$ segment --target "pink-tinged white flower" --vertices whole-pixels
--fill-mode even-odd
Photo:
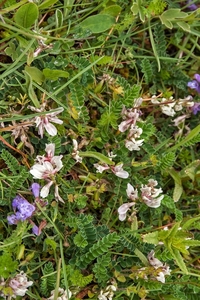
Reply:
[[[127,171],[123,170],[123,163],[120,164],[115,166],[116,167],[111,166],[111,169],[112,171],[117,177],[125,179],[129,177],[129,173]]]
[[[39,162],[37,163],[31,167],[30,172],[34,177],[34,178],[47,180],[45,181],[49,182],[41,189],[40,194],[41,198],[45,198],[48,196],[50,188],[54,183],[55,185],[55,194],[56,200],[58,200],[62,202],[64,202],[58,193],[58,188],[56,182],[55,177],[58,172],[63,166],[62,160],[62,155],[58,156],[54,156],[55,146],[54,144],[48,144],[50,145],[46,145],[46,148],[47,156],[37,156],[36,159]]]
[[[122,121],[118,127],[119,131],[121,132],[125,132],[132,124],[135,125],[140,115],[138,110],[136,108],[126,109],[125,106],[124,106],[121,113],[122,117],[125,120],[123,121]]]
[[[98,164],[94,164],[94,166],[97,170],[98,173],[103,173],[103,171],[108,170],[110,170],[118,177],[125,179],[129,177],[129,173],[127,171],[123,170],[123,164],[121,164],[114,166],[109,166],[106,164],[101,165],[97,163]]]
[[[133,189],[135,188],[129,183],[128,182],[126,192],[129,199],[133,201],[137,199],[138,197],[138,191],[137,189]]]
[[[58,118],[57,115],[61,113],[64,109],[61,107],[60,107],[54,112],[50,113],[39,116],[36,116],[34,119],[36,126],[38,129],[38,133],[43,139],[44,131],[45,129],[49,135],[54,136],[57,134],[57,130],[55,126],[51,123],[61,124],[64,122]],[[40,107],[42,108],[36,108],[32,106],[28,106],[29,109],[36,112],[45,112],[45,107],[46,103],[45,103]]]
[[[81,163],[82,161],[82,157],[79,156],[78,145],[77,141],[75,139],[71,140],[73,141],[73,149],[72,156],[76,161],[77,162]]]
[[[97,163],[93,165],[95,166],[94,167],[97,169],[97,173],[103,173],[103,171],[107,170],[111,169],[110,168],[107,164],[101,165]]]
[[[135,202],[131,202],[129,203],[125,203],[121,205],[118,209],[119,219],[120,221],[124,221],[126,218],[126,214],[127,212],[130,208],[131,207],[135,205]]]
[[[28,289],[33,283],[32,281],[28,281],[27,278],[26,274],[22,271],[9,281],[9,285],[13,292],[13,296],[25,296],[26,292]]]
[[[156,277],[157,280],[163,283],[165,283],[165,277],[166,275],[170,275],[171,273],[171,271],[168,265],[162,263],[161,261],[154,257],[155,254],[153,250],[148,254],[148,257],[147,257],[150,264],[151,265],[157,270],[158,268],[158,275]]]
[[[148,206],[152,208],[156,208],[160,206],[161,202],[164,197],[164,195],[159,195],[162,193],[162,189],[160,188],[156,189],[155,186],[157,185],[157,181],[150,179],[148,184],[146,185],[142,185],[141,189],[140,189],[142,194],[141,194],[143,202]]]

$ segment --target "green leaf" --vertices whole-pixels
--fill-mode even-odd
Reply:
[[[62,27],[63,23],[63,15],[61,10],[57,9],[56,10],[55,14],[56,24],[56,28],[58,28]]]
[[[54,240],[50,238],[46,238],[45,240],[45,244],[49,246],[51,246],[54,251],[56,250],[57,244]]]
[[[188,16],[188,14],[184,12],[181,11],[181,9],[169,9],[165,11],[164,11],[160,17],[162,17],[163,19],[163,17],[168,20],[174,20],[178,18],[184,18]]]
[[[103,163],[105,163],[109,165],[114,165],[114,162],[109,159],[109,158],[102,154],[97,152],[89,151],[85,151],[87,152],[81,152],[79,153],[81,157],[92,157],[97,159]]]
[[[190,132],[184,139],[172,147],[168,147],[170,148],[166,151],[168,152],[169,150],[170,152],[176,150],[180,147],[183,146],[190,141],[199,134],[200,130],[200,125],[196,126],[194,129],[193,128]]]
[[[54,80],[58,80],[59,76],[60,77],[68,78],[69,77],[69,73],[65,71],[61,70],[53,70],[46,68],[47,69],[43,69],[43,73],[46,79]]]
[[[17,266],[18,264],[16,260],[14,262],[12,259],[9,253],[4,253],[4,254],[0,256],[0,276],[4,278],[5,279],[9,277],[10,273],[14,272],[15,270],[16,272]]]
[[[26,79],[26,83],[28,90],[28,94],[33,103],[36,108],[39,108],[40,106],[40,104],[38,100],[32,85],[32,79],[30,75],[24,70],[23,72],[24,72]]]
[[[87,18],[79,24],[80,27],[86,30],[88,30],[92,32],[93,33],[100,33],[105,31],[111,28],[115,23],[115,18],[109,15],[97,14],[99,15],[91,16]]]
[[[190,25],[188,23],[184,22],[177,22],[177,25],[180,27],[182,27],[180,28],[187,32],[190,32]]]
[[[43,74],[39,69],[35,67],[25,66],[25,70],[27,74],[28,73],[32,80],[39,84],[40,85],[42,84],[45,78]]]
[[[188,274],[188,271],[183,259],[183,258],[180,253],[177,249],[169,249],[170,252],[173,256],[176,261],[177,264],[183,273]]]
[[[112,56],[103,56],[105,57],[100,57],[102,58],[98,61],[97,65],[105,65],[112,62],[113,60]],[[96,55],[94,56],[89,60],[92,62],[93,62],[99,58],[99,57],[100,56]]]
[[[39,6],[39,8],[40,10],[48,8],[55,4],[55,3],[59,1],[57,0],[46,0],[42,2]]]
[[[173,198],[174,202],[177,202],[180,198],[183,192],[183,190],[181,178],[178,172],[177,172],[172,168],[171,168],[167,170],[168,172],[174,180],[175,184],[175,187],[173,193]]]
[[[85,248],[88,244],[87,240],[82,236],[80,232],[74,237],[74,242],[77,247]]]
[[[109,6],[105,8],[104,9],[101,13],[100,11],[100,14],[110,15],[114,17],[115,17],[121,12],[122,8],[118,5],[112,5],[110,6]]]
[[[19,25],[25,28],[30,28],[34,23],[37,20],[39,13],[37,5],[33,3],[27,3],[19,8],[15,14],[14,17],[15,22]]]
[[[147,234],[143,235],[143,241],[146,243],[157,245],[159,242],[158,235],[158,231],[154,231],[156,232],[151,232]]]

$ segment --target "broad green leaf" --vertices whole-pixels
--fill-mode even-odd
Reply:
[[[139,11],[138,4],[136,3],[134,3],[131,8],[131,10],[133,14],[133,15],[137,15]]]
[[[99,13],[101,14],[110,15],[114,17],[115,17],[121,12],[122,8],[118,5],[112,5],[107,7],[101,12]]]
[[[182,12],[181,9],[169,9],[165,11],[164,11],[161,16],[161,18],[163,18],[167,20],[174,20],[178,18],[184,18],[188,16],[189,15],[185,12]]]
[[[91,31],[93,33],[100,33],[105,31],[111,28],[115,23],[115,18],[109,15],[98,14],[98,15],[91,16],[87,18],[79,24],[79,28],[80,27],[83,29]]]
[[[40,104],[33,88],[32,81],[32,79],[30,75],[25,70],[23,71],[25,75],[27,88],[28,90],[28,94],[33,103],[36,108],[39,108],[40,106]]]
[[[57,9],[56,10],[55,14],[56,24],[56,28],[58,28],[62,27],[63,23],[63,15],[61,10]]]
[[[190,25],[188,23],[184,22],[177,22],[177,25],[180,27],[182,27],[180,28],[187,32],[190,32]]]
[[[138,249],[136,248],[134,251],[134,252],[136,255],[141,261],[145,266],[148,266],[149,264],[148,260],[144,254]]]
[[[115,278],[120,282],[126,282],[126,279],[124,275],[116,270],[115,269],[114,274]]]
[[[26,65],[25,70],[29,75],[32,79],[32,80],[36,82],[40,85],[41,85],[45,78],[45,76],[43,74],[38,68],[34,67],[27,66]]]
[[[18,25],[23,26],[21,27],[27,28],[31,27],[37,19],[39,14],[38,8],[36,4],[32,3],[29,3],[25,4],[18,9],[14,16],[14,19],[17,24]]]
[[[60,77],[68,78],[69,77],[69,73],[65,71],[61,70],[53,70],[46,68],[47,69],[43,69],[43,73],[46,79],[54,80],[58,80],[59,76]]]
[[[106,156],[100,153],[91,151],[87,151],[85,152],[79,152],[80,156],[83,157],[92,157],[97,159],[103,163],[105,163],[109,165],[114,165],[114,162],[112,161]]]
[[[167,171],[177,184],[181,185],[182,183],[181,178],[178,172],[177,172],[172,168],[168,169]]]
[[[176,182],[175,183],[175,187],[173,193],[173,198],[174,202],[180,201],[179,200],[183,192],[183,188],[182,185],[181,185]]]
[[[59,1],[57,0],[46,0],[42,2],[39,6],[40,11],[42,9],[44,9],[49,8],[57,2]]]
[[[157,245],[159,243],[158,232],[159,231],[153,231],[155,232],[151,232],[147,234],[143,235],[143,241],[146,243]]]

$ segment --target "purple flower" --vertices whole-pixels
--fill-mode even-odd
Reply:
[[[31,186],[31,190],[35,198],[38,198],[40,194],[40,185],[37,183],[33,183]]]
[[[35,225],[34,225],[32,229],[33,234],[37,235],[38,236],[40,234],[39,229],[39,227]]]
[[[187,7],[192,11],[197,9],[199,7],[197,5],[193,3],[194,4],[190,4],[190,3],[194,1],[191,0],[188,0],[187,3],[188,4],[190,5]]]
[[[199,94],[200,92],[200,76],[199,74],[195,74],[194,77],[195,79],[191,81],[188,82],[187,86],[191,88],[191,89],[195,89]]]
[[[20,196],[16,196],[13,201],[12,204],[13,209],[15,212],[15,214],[8,216],[7,219],[9,224],[17,224],[19,220],[20,221],[23,221],[27,219],[32,216],[32,215],[35,210],[35,206],[31,204],[25,199],[21,198]]]
[[[191,108],[193,114],[196,115],[200,110],[200,101],[199,103],[198,102],[194,103],[194,104]]]

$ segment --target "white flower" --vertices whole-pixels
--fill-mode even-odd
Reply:
[[[151,265],[156,269],[163,266],[163,263],[161,261],[154,257],[155,256],[155,252],[152,250],[148,255],[147,257],[150,264]]]
[[[119,164],[119,165],[114,166],[116,167],[111,167],[112,172],[117,176],[121,178],[125,179],[129,177],[129,173],[127,171],[123,170],[123,164]]]
[[[135,188],[129,183],[128,182],[126,192],[129,199],[134,200],[138,198],[138,191],[137,189],[133,189]]]
[[[141,190],[140,188],[142,195],[142,199],[144,203],[148,206],[152,208],[156,208],[160,206],[161,202],[164,197],[164,195],[159,195],[162,193],[162,189],[160,188],[156,189],[155,186],[157,185],[157,181],[150,179],[148,184],[146,185],[142,185]]]
[[[62,160],[62,155],[58,156],[54,156],[55,148],[55,144],[48,144],[45,149],[47,153],[47,156],[38,156],[36,157],[37,163],[31,167],[30,172],[33,176],[34,178],[47,180],[45,181],[49,182],[41,189],[40,194],[41,198],[45,198],[48,196],[50,188],[54,183],[55,185],[55,194],[56,200],[58,200],[62,202],[64,202],[58,193],[58,188],[56,184],[55,177],[58,172],[63,166]]]
[[[69,300],[71,298],[72,294],[70,290],[69,289],[67,294],[67,291],[61,288],[59,288],[58,291],[58,296],[56,300]],[[47,298],[47,300],[54,300],[55,298],[55,290],[51,291],[51,297]]]
[[[121,132],[125,132],[131,125],[131,124],[135,125],[137,120],[139,117],[139,112],[138,110],[134,108],[128,109],[124,108],[126,107],[124,106],[121,113],[122,117],[125,121],[122,121],[118,127],[119,131]]]
[[[160,270],[160,271],[156,277],[157,280],[163,283],[165,283],[165,275],[170,275],[171,273],[171,271],[168,265],[162,263],[161,261],[154,257],[155,254],[153,250],[148,254],[148,256],[147,257],[150,264],[151,265],[156,269]]]
[[[131,140],[126,140],[125,145],[126,148],[131,151],[136,150],[134,151],[139,151],[141,146],[143,145],[143,143],[144,139],[138,140],[133,139],[135,138],[131,138]]]
[[[99,165],[97,162],[95,165],[94,163],[94,167],[97,169],[97,173],[103,173],[104,170],[108,170],[111,168],[109,166],[105,164],[106,165]]]
[[[131,207],[136,204],[134,203],[136,202],[132,202],[128,203],[125,203],[121,205],[118,209],[119,219],[120,221],[124,221],[126,218],[126,214],[130,207]]]
[[[49,135],[54,136],[57,134],[57,130],[55,126],[51,123],[62,124],[63,122],[63,121],[57,118],[57,114],[61,113],[64,109],[61,107],[60,107],[54,112],[50,113],[39,116],[36,116],[34,119],[36,126],[37,128],[38,126],[38,133],[43,139],[44,129],[48,132]],[[37,108],[30,106],[27,107],[30,109],[36,112],[44,112],[46,103],[45,103],[40,107],[42,108]]]
[[[82,160],[82,157],[79,156],[78,145],[77,141],[75,139],[71,140],[73,141],[73,146],[74,146],[72,154],[72,157],[77,161],[75,162],[80,162],[81,164]]]
[[[101,289],[99,296],[98,294],[98,299],[101,300],[112,300],[112,299],[114,295],[114,291],[116,291],[117,290],[115,286],[113,285],[108,285],[105,290],[106,291],[102,290]]]
[[[132,119],[127,119],[129,120],[123,121],[121,122],[119,126],[118,124],[118,128],[120,132],[125,132],[130,126],[132,122]]]
[[[9,281],[9,285],[12,289],[15,296],[24,296],[29,286],[30,286],[34,283],[32,281],[28,281],[27,278],[26,274],[22,271]]]
[[[176,114],[173,108],[167,105],[162,105],[161,108],[162,111],[165,115],[172,116],[172,117]]]

